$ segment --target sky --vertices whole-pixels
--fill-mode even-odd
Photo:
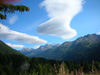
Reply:
[[[23,48],[37,48],[41,46],[41,45],[50,44],[61,44],[67,41],[73,41],[79,37],[89,34],[93,34],[95,33],[100,34],[100,0],[23,0],[23,1],[15,3],[12,4],[17,5],[24,5],[30,8],[30,11],[26,12],[22,12],[22,13],[17,11],[14,13],[8,13],[7,15],[7,19],[5,20],[0,20],[0,39],[8,45],[14,48],[15,49],[19,50]]]

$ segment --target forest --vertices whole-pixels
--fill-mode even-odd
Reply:
[[[30,58],[25,56],[21,54],[8,54],[0,53],[0,75],[99,75],[100,71],[100,63],[95,61],[93,61],[90,63],[89,63],[86,61],[78,63],[74,61],[63,61],[49,60],[42,58],[35,58],[37,57]]]

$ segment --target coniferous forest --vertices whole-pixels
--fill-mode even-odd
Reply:
[[[90,63],[89,63],[86,61],[78,63],[74,61],[63,61],[49,60],[42,58],[29,58],[23,55],[17,54],[6,54],[0,53],[0,75],[99,75],[100,73],[100,63],[98,62],[93,61]]]

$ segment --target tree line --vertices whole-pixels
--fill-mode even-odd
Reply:
[[[92,63],[89,63],[86,61],[78,63],[74,61],[63,61],[49,60],[42,58],[38,58],[34,57],[30,58],[20,54],[8,54],[0,53],[0,75],[58,75],[61,71],[62,73],[62,70],[66,72],[64,73],[68,73],[70,74],[71,72],[75,73],[79,71],[81,72],[82,71],[84,73],[89,73],[94,71],[95,72],[99,72],[100,70],[100,62],[92,61]],[[62,64],[63,66],[64,64],[64,70],[63,68]]]

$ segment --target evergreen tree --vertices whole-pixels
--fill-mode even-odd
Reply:
[[[17,5],[9,4],[9,3],[17,1],[20,1],[18,0],[0,0],[0,19],[6,19],[6,14],[9,13],[14,13],[16,11],[22,12],[27,11],[31,10],[27,7],[23,5]]]

